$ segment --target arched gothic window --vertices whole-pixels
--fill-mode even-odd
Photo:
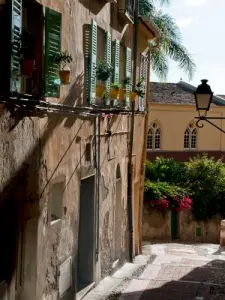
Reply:
[[[150,150],[160,150],[161,146],[161,130],[159,124],[157,122],[153,122],[149,130],[147,140],[147,149]]]
[[[197,148],[197,131],[196,127],[194,123],[190,123],[186,129],[184,133],[184,149],[188,150],[192,150]]]

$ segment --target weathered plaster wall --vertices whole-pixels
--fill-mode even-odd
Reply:
[[[73,279],[72,288],[72,295],[75,289],[77,258],[80,190],[80,179],[96,171],[92,155],[92,162],[88,163],[85,159],[85,146],[87,141],[92,143],[95,127],[93,118],[87,119],[78,118],[74,116],[51,116],[40,119],[21,117],[12,118],[9,113],[4,110],[0,114],[1,150],[2,159],[0,168],[2,193],[1,202],[1,228],[0,235],[2,239],[8,241],[9,248],[1,248],[1,259],[5,269],[1,268],[1,279],[10,282],[9,299],[14,300],[17,293],[24,300],[58,300],[59,266],[71,255],[73,264],[72,275]],[[129,116],[118,116],[111,119],[109,126],[113,136],[109,137],[105,133],[107,125],[106,119],[101,121],[100,168],[100,217],[99,221],[100,239],[100,249],[99,258],[95,266],[95,279],[96,283],[112,270],[112,264],[116,259],[120,259],[120,263],[126,259],[128,250],[127,213],[127,152],[128,146]],[[112,15],[117,12],[117,7],[105,1],[73,0],[38,0],[38,2],[62,13],[62,50],[67,49],[75,59],[71,65],[71,84],[67,86],[62,86],[60,99],[49,98],[48,101],[62,102],[68,105],[78,105],[83,103],[84,81],[84,46],[83,39],[86,28],[94,18],[100,27],[112,33],[112,40],[116,38],[132,48],[132,37],[131,27]],[[51,183],[57,180],[62,177],[65,181],[65,188],[63,198],[63,218],[57,223],[50,225],[49,207],[50,191]],[[121,197],[121,252],[119,257],[115,256],[115,190],[116,168],[120,165],[122,186]],[[139,198],[138,191],[138,175],[140,171],[140,162],[143,137],[140,133],[143,129],[144,118],[138,115],[135,122],[135,145],[134,149],[135,187],[135,197]],[[16,251],[20,246],[19,234],[21,234],[21,256]],[[18,270],[17,283],[15,288],[15,277],[16,265]],[[4,229],[8,225],[7,236]],[[21,263],[15,261],[21,257]],[[12,264],[11,268],[7,267]]]
[[[1,159],[0,172],[1,176],[0,219],[0,237],[6,246],[1,248],[0,252],[1,256],[1,261],[0,280],[6,280],[9,286],[8,293],[8,299],[15,299],[15,294],[21,289],[21,279],[20,251],[23,247],[23,254],[25,271],[24,280],[29,277],[31,292],[35,281],[33,269],[34,265],[31,261],[27,262],[31,257],[34,263],[36,259],[36,242],[37,236],[34,231],[31,238],[28,233],[29,229],[28,224],[31,219],[39,214],[38,204],[39,186],[39,169],[42,162],[39,153],[40,148],[39,141],[39,132],[36,121],[31,118],[23,118],[22,120],[18,114],[11,115],[10,112],[1,107],[0,115],[1,149]],[[24,242],[24,236],[28,236],[25,244]],[[26,244],[29,243],[29,251]]]
[[[211,220],[203,222],[196,222],[193,218],[192,213],[188,211],[186,212],[180,212],[178,218],[178,223],[177,230],[180,241],[193,242],[200,242],[219,243],[220,235],[220,224],[222,218],[218,216],[214,216]],[[143,239],[148,241],[153,240],[171,240],[171,219],[170,212],[160,212],[156,209],[149,208],[149,207],[145,202],[143,221]],[[197,226],[201,228],[201,236],[196,236],[196,230]]]

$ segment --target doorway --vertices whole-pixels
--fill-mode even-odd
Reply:
[[[91,176],[81,180],[80,188],[80,199],[79,222],[78,245],[77,268],[77,292],[78,292],[86,288],[93,283],[94,279],[94,257],[95,225],[94,211],[95,187],[95,176]]]
[[[121,166],[117,165],[116,174],[116,196],[115,215],[115,227],[114,225],[115,231],[114,230],[115,236],[114,235],[115,246],[115,252],[114,259],[115,261],[119,259],[120,258],[121,250],[121,227],[122,209],[121,199],[122,189],[122,181],[121,176],[120,167]]]
[[[171,239],[174,240],[179,239],[179,214],[173,210],[171,210]]]

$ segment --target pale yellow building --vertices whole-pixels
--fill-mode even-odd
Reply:
[[[225,134],[216,128],[206,122],[202,122],[203,128],[197,128],[195,117],[199,116],[196,110],[193,91],[196,88],[182,81],[178,83],[151,83],[150,115],[149,122],[149,130],[147,148],[147,155],[148,159],[153,160],[158,156],[173,157],[179,160],[185,161],[199,153],[208,153],[208,155],[218,158],[225,156]],[[225,100],[220,96],[213,96],[213,104],[207,116],[218,117],[225,117]],[[213,123],[224,130],[225,128],[225,120],[212,120]]]

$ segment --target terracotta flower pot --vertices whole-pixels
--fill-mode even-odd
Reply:
[[[35,60],[23,60],[21,65],[21,69],[22,75],[29,76],[31,76],[34,69],[35,64]]]
[[[59,75],[61,83],[62,84],[69,84],[70,82],[70,70],[61,70],[59,71]]]
[[[126,89],[122,88],[120,88],[119,93],[119,99],[120,101],[124,101],[126,94]]]
[[[119,94],[119,89],[113,88],[110,89],[110,94],[109,95],[111,99],[117,99]]]
[[[131,91],[129,97],[129,98],[131,102],[135,101],[135,99],[137,95],[137,93],[133,91]]]
[[[99,98],[103,98],[105,91],[105,86],[102,84],[97,84],[96,87],[96,97]]]

